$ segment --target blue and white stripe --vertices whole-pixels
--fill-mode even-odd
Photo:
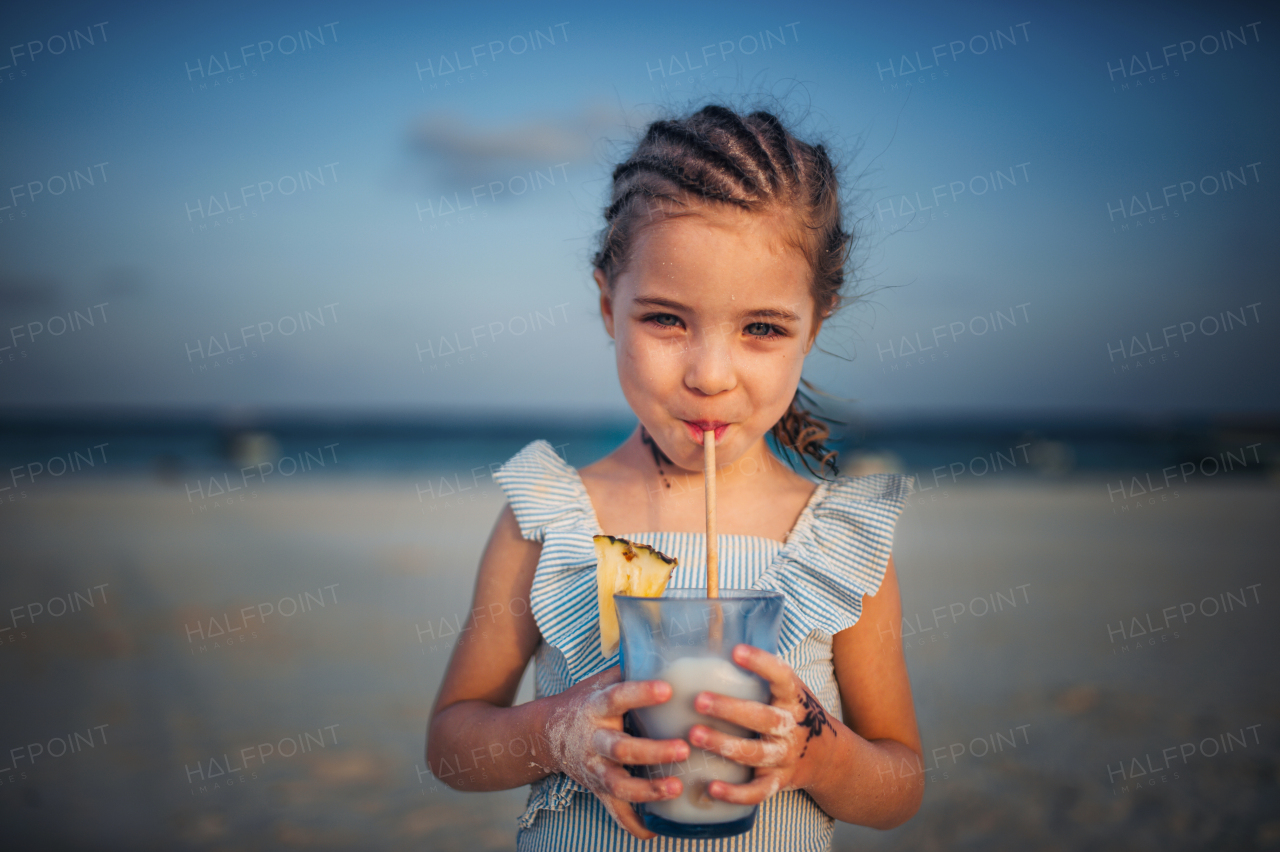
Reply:
[[[532,828],[521,828],[517,841],[518,852],[655,852],[758,852],[762,850],[778,850],[782,852],[816,852],[829,849],[834,831],[834,821],[804,792],[783,790],[762,803],[751,831],[733,837],[698,840],[660,836],[647,841],[637,840],[617,825],[597,797],[589,793],[579,793],[570,806],[560,810],[542,810]]]
[[[911,479],[894,473],[820,482],[784,544],[764,537],[720,535],[720,581],[724,587],[780,591],[786,602],[778,652],[830,713],[842,719],[840,696],[832,663],[832,635],[857,623],[864,595],[874,595],[883,579],[897,519],[911,490]],[[531,608],[543,638],[535,656],[536,696],[553,695],[617,662],[616,655],[607,659],[600,653],[593,536],[602,532],[581,477],[543,439],[528,444],[493,476],[503,488],[525,538],[543,543],[531,590]],[[593,794],[561,773],[534,783],[525,813],[519,820],[518,849],[663,850],[816,850],[829,848],[835,822],[802,791],[781,792],[763,803],[753,831],[733,838],[700,841],[663,838],[641,844],[616,825]],[[680,532],[610,533],[645,544],[679,560],[669,588],[705,588],[705,534]]]

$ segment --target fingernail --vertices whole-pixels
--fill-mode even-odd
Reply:
[[[700,694],[695,700],[695,709],[704,712],[710,709],[711,701],[709,697],[704,694]]]

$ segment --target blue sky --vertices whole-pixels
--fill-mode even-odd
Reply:
[[[186,9],[102,3],[30,9],[4,22],[0,78],[0,347],[0,405],[13,409],[151,407],[366,411],[625,411],[588,266],[613,157],[659,111],[716,98],[777,105],[849,163],[850,195],[864,232],[862,275],[874,294],[826,328],[821,346],[849,358],[812,356],[805,376],[870,413],[1275,411],[1280,398],[1268,367],[1277,361],[1277,49],[1261,6],[1219,4],[1197,10],[925,5],[829,9],[819,5],[518,4],[496,11],[326,3],[262,8],[247,4]]]

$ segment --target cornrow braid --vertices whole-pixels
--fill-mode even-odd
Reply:
[[[774,193],[779,189],[779,176],[774,166],[772,158],[766,152],[755,132],[737,114],[722,107],[713,106],[703,110],[705,114],[710,109],[717,118],[725,123],[725,128],[731,136],[729,147],[735,154],[755,167],[756,171],[765,179],[756,183],[767,183]]]
[[[779,171],[786,176],[789,182],[797,180],[799,176],[799,167],[787,143],[788,133],[777,118],[772,114],[758,110],[748,117],[760,123],[762,136],[769,142],[771,150],[782,155],[785,159],[780,163],[782,167]]]
[[[799,243],[813,272],[811,286],[817,320],[829,318],[841,305],[846,268],[855,236],[844,229],[836,171],[824,147],[799,141],[771,112],[756,111],[744,117],[722,105],[710,104],[686,117],[653,121],[629,156],[613,170],[611,198],[604,212],[606,222],[592,263],[611,284],[625,268],[638,232],[658,216],[688,213],[691,203],[712,202],[751,212],[781,209],[793,214],[799,224]],[[811,474],[827,470],[838,476],[837,453],[825,447],[831,433],[824,419],[802,403],[812,401],[798,388],[787,411],[770,431],[779,446],[797,453]]]
[[[697,150],[711,162],[719,166],[726,172],[734,176],[750,193],[755,194],[758,186],[758,180],[746,172],[741,165],[719,150],[704,138],[685,127],[670,121],[658,121],[651,125],[645,141],[651,141],[657,138],[664,137],[677,143],[686,145]]]

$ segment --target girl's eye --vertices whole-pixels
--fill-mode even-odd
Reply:
[[[777,327],[767,323],[759,322],[750,324],[745,328],[748,335],[761,339],[768,340],[781,336]]]
[[[663,327],[670,328],[675,327],[682,321],[673,314],[651,314],[644,319],[649,322],[653,322]]]

